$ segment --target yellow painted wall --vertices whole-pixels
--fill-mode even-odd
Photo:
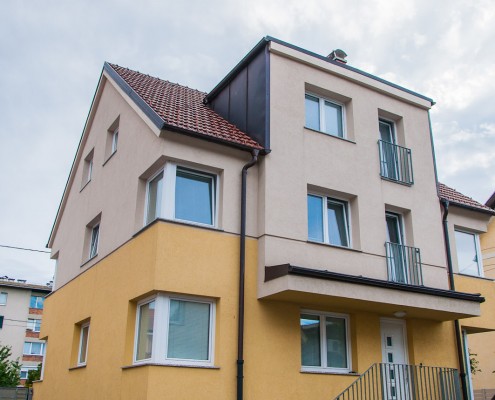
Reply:
[[[461,326],[469,332],[473,332],[483,330],[495,330],[495,282],[490,280],[461,275],[455,275],[455,286],[457,291],[471,293],[480,293],[485,298],[485,302],[481,304],[481,313],[480,317],[468,318],[461,320]]]
[[[479,372],[472,376],[473,385],[474,389],[495,389],[495,358],[495,332],[484,332],[468,335],[468,345],[471,352],[477,355],[475,357],[479,362]],[[492,218],[488,226],[488,231],[480,236],[480,244],[483,257],[484,274],[486,278],[495,279],[495,218]],[[492,282],[483,284],[492,288],[491,297],[488,297],[488,293],[482,292],[487,298],[487,305],[482,305],[483,317],[491,318],[492,325],[495,325],[495,294],[494,292],[495,282]]]
[[[41,335],[49,337],[43,382],[35,384],[35,400],[75,400],[100,399],[111,400],[168,399],[181,400],[207,399],[224,400],[235,398],[236,382],[239,237],[227,233],[158,221],[129,242],[50,296],[45,303],[45,314]],[[301,373],[299,320],[301,308],[345,312],[333,309],[332,304],[318,305],[256,300],[257,241],[248,238],[246,270],[245,400],[279,399],[294,400],[304,398],[328,400],[349,386],[358,376],[352,375]],[[121,367],[132,366],[132,359],[136,309],[134,301],[154,291],[175,292],[217,299],[214,368],[195,368],[164,366]],[[410,362],[456,367],[452,324],[420,320],[407,320]],[[354,371],[362,373],[376,362],[381,362],[380,315],[364,312],[350,313],[352,364]],[[86,367],[74,369],[76,348],[74,337],[76,324],[89,318],[91,323]]]

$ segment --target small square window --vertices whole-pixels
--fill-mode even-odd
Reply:
[[[44,301],[44,297],[41,296],[31,295],[30,302],[30,308],[39,309],[43,309]]]
[[[138,305],[136,327],[135,362],[149,361],[162,364],[173,363],[192,365],[211,365],[213,361],[212,357],[214,314],[214,302],[208,301],[170,297],[160,293],[154,298]]]
[[[78,365],[86,365],[87,358],[88,344],[89,338],[90,324],[88,323],[84,323],[86,324],[81,325],[80,332],[79,344],[78,359]]]
[[[40,342],[24,342],[23,354],[28,355],[43,355],[44,353],[44,343]]]
[[[309,240],[326,243],[338,246],[346,247],[350,247],[350,242],[348,218],[348,206],[347,202],[323,196],[312,195],[308,195],[308,236]]]
[[[344,105],[335,101],[326,99],[310,94],[306,94],[305,98],[306,120],[305,127],[323,132],[333,136],[344,138],[345,136],[344,111]]]
[[[1,292],[0,295],[0,305],[6,305],[7,303],[8,293],[4,292]]]
[[[40,332],[41,320],[39,319],[33,319],[29,318],[27,324],[27,329],[30,330],[34,332]]]
[[[216,222],[216,214],[217,176],[212,174],[178,166],[168,163],[163,170],[160,171],[149,180],[147,186],[147,202],[145,222],[149,224],[157,218],[164,218],[204,225],[215,226]]]
[[[477,234],[458,230],[455,230],[455,240],[457,255],[458,273],[483,277],[483,268],[479,245],[479,238]]]
[[[334,372],[349,372],[351,367],[350,364],[350,343],[348,330],[349,318],[347,315],[323,313],[303,312],[300,317],[301,343],[301,363],[303,369],[311,371],[326,370]]]

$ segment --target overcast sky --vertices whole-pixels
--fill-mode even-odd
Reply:
[[[338,47],[347,51],[349,65],[356,67],[433,98],[437,103],[431,111],[439,176],[439,180],[484,203],[495,189],[495,2],[491,0],[392,0],[275,0],[228,1],[224,0],[84,0],[0,0],[0,163],[1,167],[0,214],[0,245],[44,250],[64,188],[104,61],[108,61],[207,92],[264,36],[269,35],[323,55]],[[52,278],[54,265],[48,254],[0,248],[0,274],[45,284]]]

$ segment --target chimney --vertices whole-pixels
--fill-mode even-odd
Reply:
[[[339,63],[347,64],[347,60],[346,59],[347,55],[343,50],[339,49],[336,49],[332,51],[327,57],[334,61],[341,62]]]

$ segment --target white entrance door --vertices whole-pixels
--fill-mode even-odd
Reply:
[[[410,375],[408,366],[407,345],[405,325],[405,321],[392,319],[381,319],[382,358],[383,362],[382,372],[384,391],[384,398],[388,400],[407,400],[411,398],[409,381]]]

